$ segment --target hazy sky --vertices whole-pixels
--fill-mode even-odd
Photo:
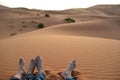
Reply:
[[[0,0],[0,4],[3,5],[11,7],[22,7],[33,8],[37,9],[50,10],[60,10],[72,8],[84,8],[92,6],[98,4],[120,4],[120,0]]]

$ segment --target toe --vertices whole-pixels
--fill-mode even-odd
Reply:
[[[25,63],[24,59],[22,58],[20,58],[19,63],[19,65],[24,65]]]

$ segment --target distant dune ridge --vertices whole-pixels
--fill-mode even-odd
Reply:
[[[42,58],[45,71],[46,69],[47,76],[47,80],[63,80],[63,79],[58,73],[62,71],[66,68],[70,61],[74,59],[77,61],[77,65],[75,70],[72,75],[78,77],[78,80],[120,80],[120,45],[120,5],[98,5],[94,6],[84,9],[78,8],[59,11],[48,11],[32,9],[31,10],[26,8],[11,8],[0,5],[0,61],[1,59],[0,66],[0,76],[1,74],[0,80],[7,80],[13,75],[17,72],[19,66],[18,63],[19,58],[24,57],[26,61],[25,69],[27,72],[29,61],[37,55],[40,55]],[[70,18],[75,20],[75,22],[73,23],[69,23],[65,21],[65,18]],[[44,28],[38,29],[38,25],[39,23],[43,23],[45,27]],[[45,14],[49,14],[49,17],[46,17]]]
[[[0,4],[0,9],[8,9],[10,8],[2,5],[1,6]]]
[[[60,24],[65,24],[64,19],[64,18],[68,17],[72,17],[73,18],[78,22],[85,22],[103,19],[118,17],[119,19],[120,13],[120,5],[98,5],[85,9],[72,9],[61,11],[50,11],[34,10],[30,10],[26,8],[10,8],[0,5],[0,7],[1,11],[0,9],[1,14],[0,12],[1,20],[0,18],[1,23],[0,25],[4,26],[3,28],[2,26],[0,30],[2,30],[0,36],[2,38],[7,37],[14,33],[18,34],[21,33],[32,31],[37,29],[38,22],[39,23],[41,22],[44,23],[46,27],[47,27]],[[47,12],[48,13],[52,16],[51,17],[46,19],[46,17],[44,16]]]
[[[82,8],[71,9],[65,10],[65,12],[76,13],[85,14],[98,15],[109,15],[120,16],[120,5],[97,5],[87,8],[83,9],[85,8],[80,9]]]

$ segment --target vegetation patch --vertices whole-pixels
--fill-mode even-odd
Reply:
[[[23,25],[23,29],[24,28],[28,26]]]
[[[74,19],[70,18],[65,18],[64,21],[68,23],[74,23],[76,21]]]
[[[50,15],[49,14],[45,14],[45,17],[50,17]]]
[[[32,21],[29,23],[38,23],[36,21]]]
[[[19,31],[23,31],[23,29],[19,29]]]
[[[18,33],[11,33],[10,36],[13,36],[17,34]]]
[[[41,15],[37,14],[35,15],[39,16]]]
[[[22,23],[25,23],[25,21],[22,21]]]
[[[44,28],[44,24],[43,23],[39,23],[37,27],[39,29],[40,29]]]

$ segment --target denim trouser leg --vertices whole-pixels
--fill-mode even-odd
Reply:
[[[66,78],[66,80],[77,80],[77,78],[73,77],[71,78]]]
[[[25,74],[27,75],[23,76],[22,80],[34,80],[34,78],[33,74]]]
[[[44,74],[42,73],[38,73],[34,79],[35,80],[46,80],[46,78]]]
[[[13,77],[8,80],[20,80],[18,78],[14,77]]]

